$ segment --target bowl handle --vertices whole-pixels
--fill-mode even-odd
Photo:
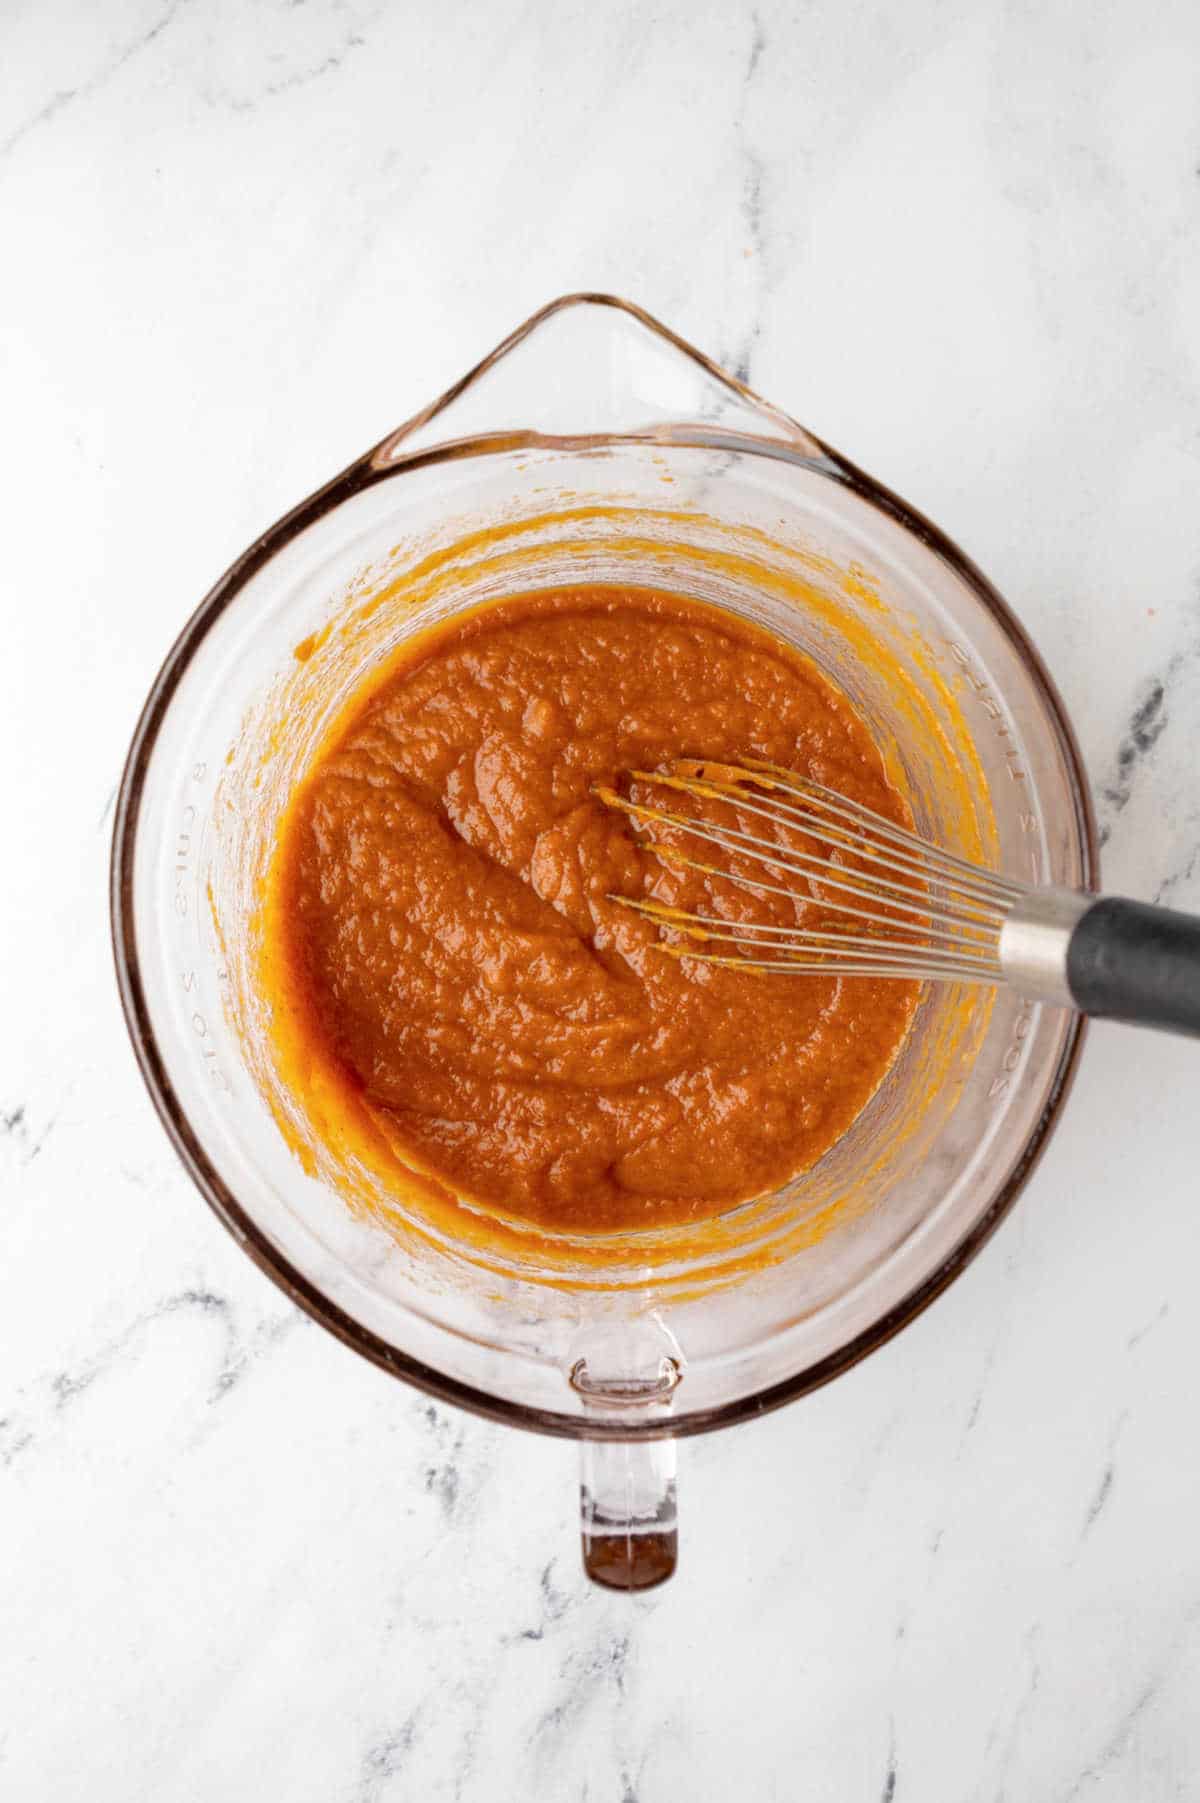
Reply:
[[[675,1356],[659,1355],[645,1375],[629,1378],[589,1370],[587,1358],[578,1357],[570,1373],[570,1384],[582,1401],[592,1434],[582,1439],[580,1502],[583,1565],[588,1578],[608,1588],[630,1591],[651,1588],[673,1575],[677,1563],[676,1446],[667,1424],[671,1400],[682,1371]],[[659,1436],[621,1437],[622,1422],[642,1428],[659,1424]]]
[[[581,1448],[581,1534],[584,1571],[593,1582],[608,1588],[629,1591],[649,1589],[670,1577],[676,1568],[678,1552],[676,1493],[676,1442],[672,1439],[633,1442],[625,1440],[583,1441]]]

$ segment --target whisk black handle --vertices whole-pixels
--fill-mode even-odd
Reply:
[[[1067,947],[1065,978],[1076,1007],[1085,1013],[1200,1037],[1200,918],[1119,897],[1103,897],[1089,906],[1073,927]]]

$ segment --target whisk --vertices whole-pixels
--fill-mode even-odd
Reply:
[[[764,896],[814,903],[818,917],[812,925],[733,920],[717,912],[689,911],[649,898],[611,897],[664,929],[662,949],[674,956],[778,974],[811,974],[1006,985],[1029,999],[1200,1037],[1200,919],[1153,905],[1048,886],[1030,887],[958,857],[833,789],[764,761],[748,758],[737,764],[682,759],[660,770],[630,772],[633,782],[662,792],[662,806],[636,801],[604,786],[596,794],[644,828],[664,827],[721,851],[737,864],[736,870],[693,858],[673,843],[647,842],[662,861]],[[683,795],[736,808],[734,823],[682,813],[670,798]]]

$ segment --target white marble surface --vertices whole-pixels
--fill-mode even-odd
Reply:
[[[433,394],[541,301],[582,284],[636,297],[928,511],[974,554],[1016,606],[1056,673],[1078,726],[1105,830],[1108,884],[1200,907],[1200,17],[1193,0],[763,4],[329,0],[247,6],[235,0],[10,0],[0,13],[4,845],[0,910],[0,1797],[65,1803],[208,1798],[390,1803],[395,1799],[831,1800],[1162,1799],[1200,1795],[1199,1049],[1114,1028],[1093,1031],[1068,1116],[1015,1214],[953,1291],[896,1342],[814,1400],[682,1451],[683,1568],[672,1586],[632,1603],[586,1589],[576,1553],[574,1451],[427,1406],[298,1317],[203,1208],[160,1133],[126,1047],[106,946],[105,875],[112,796],[136,709],[169,641],[208,583],[264,524]]]

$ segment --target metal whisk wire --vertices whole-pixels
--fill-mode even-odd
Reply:
[[[596,793],[641,826],[666,826],[763,869],[763,878],[692,859],[674,846],[651,840],[646,844],[664,863],[720,879],[753,892],[815,902],[823,913],[846,917],[846,927],[828,919],[811,927],[732,921],[718,914],[683,910],[655,900],[617,896],[611,898],[685,941],[663,943],[660,949],[672,956],[763,971],[1000,983],[1003,979],[999,955],[1000,930],[1024,892],[1020,885],[968,863],[840,793],[764,761],[748,759],[737,766],[682,759],[663,771],[632,771],[634,782],[736,806],[740,822],[748,814],[817,846],[814,852],[727,823],[640,803],[604,787]],[[800,877],[810,889],[807,898],[785,880]],[[709,944],[734,947],[731,952],[695,949]],[[767,873],[785,878],[783,883],[766,880]]]

